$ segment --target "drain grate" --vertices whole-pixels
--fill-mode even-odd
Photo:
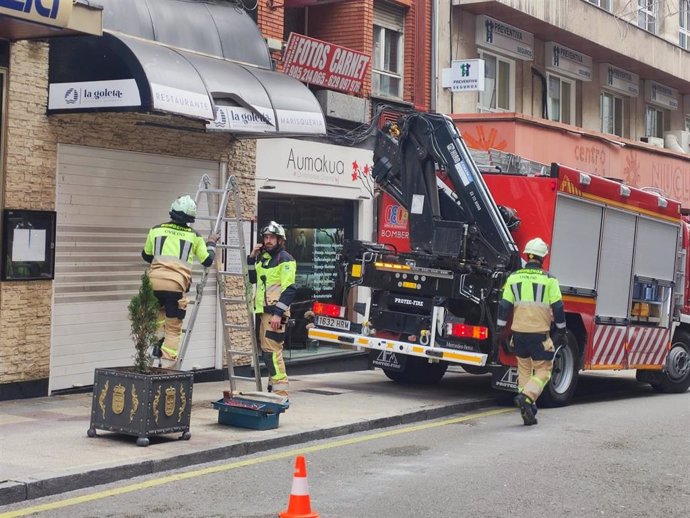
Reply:
[[[338,392],[320,389],[304,389],[299,391],[300,392],[310,393],[315,394],[328,396],[337,395],[341,395],[342,393],[343,392]]]

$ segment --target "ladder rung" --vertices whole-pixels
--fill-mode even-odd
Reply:
[[[225,193],[226,191],[225,189],[213,188],[204,188],[198,190],[198,193],[217,193],[217,194],[221,193]]]
[[[226,276],[242,277],[245,274],[241,273],[238,273],[226,271],[219,270],[217,273],[218,274]]]
[[[250,377],[233,375],[233,377],[235,380],[252,381],[256,381],[256,378],[254,377]]]
[[[227,249],[231,249],[242,250],[247,248],[245,246],[226,244],[217,244],[216,247],[218,248]]]
[[[214,221],[216,221],[218,218],[215,216],[209,216],[197,215],[196,217],[195,215],[195,220]]]
[[[248,300],[242,297],[220,297],[221,301],[226,302],[224,303],[235,304],[246,303],[247,301]]]
[[[230,329],[239,330],[243,330],[250,331],[249,327],[247,325],[233,324],[228,323],[224,324],[226,328]]]
[[[226,349],[226,352],[235,356],[253,356],[253,352],[247,351],[243,351],[230,349]]]

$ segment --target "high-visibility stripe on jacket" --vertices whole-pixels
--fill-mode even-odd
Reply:
[[[505,327],[512,308],[513,318],[511,328],[513,332],[532,333],[548,333],[553,319],[558,329],[564,329],[566,325],[561,292],[557,279],[538,267],[537,263],[528,263],[526,267],[511,274],[507,279],[499,306],[497,324]]]
[[[180,225],[173,222],[169,222],[157,226],[150,229],[142,254],[143,259],[151,264],[151,278],[164,278],[176,281],[184,291],[188,290],[191,283],[191,275],[193,263],[195,256],[203,266],[210,267],[215,259],[215,245],[211,243],[206,243],[199,233],[189,227]]]
[[[279,248],[272,253],[264,252],[257,258],[247,257],[250,281],[257,285],[255,299],[255,313],[260,314],[265,312],[281,316],[287,311],[295,296],[297,291],[295,283],[296,271],[296,261],[285,249]]]

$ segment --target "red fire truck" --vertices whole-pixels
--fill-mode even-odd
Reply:
[[[397,382],[434,383],[441,379],[449,364],[458,364],[471,374],[491,373],[495,389],[517,390],[516,362],[503,337],[495,334],[497,306],[506,277],[520,265],[520,251],[528,240],[539,235],[551,245],[545,267],[559,279],[566,311],[567,333],[555,352],[553,375],[540,400],[543,405],[562,406],[572,399],[580,370],[636,369],[637,378],[662,392],[685,392],[690,385],[690,297],[687,250],[690,242],[690,228],[678,202],[611,180],[555,164],[541,174],[481,174],[453,123],[443,115],[411,114],[378,135],[374,159],[374,177],[378,186],[409,212],[409,251],[399,251],[391,244],[348,241],[339,256],[339,299],[332,304],[318,303],[314,305],[315,327],[309,331],[309,338],[371,350],[372,363]],[[371,296],[366,303],[346,304],[354,287],[369,288]]]

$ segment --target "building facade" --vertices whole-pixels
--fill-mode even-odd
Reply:
[[[639,187],[651,187],[690,206],[689,164],[690,140],[690,58],[688,36],[689,6],[685,0],[632,1],[622,0],[568,0],[563,2],[507,0],[455,0],[439,5],[439,40],[450,44],[439,46],[439,73],[437,112],[452,113],[471,147],[504,150],[544,163],[559,162],[579,169],[615,178]],[[458,76],[459,65],[468,63],[481,59],[483,90],[463,90]]]
[[[131,364],[132,349],[126,307],[146,266],[139,256],[148,227],[166,220],[171,200],[181,193],[194,193],[203,174],[219,185],[229,173],[239,177],[247,234],[256,238],[259,228],[272,218],[287,224],[289,250],[300,257],[300,302],[307,304],[327,295],[332,288],[335,252],[344,238],[373,239],[376,202],[371,181],[371,134],[385,109],[430,109],[432,101],[432,1],[423,0],[266,1],[251,6],[239,0],[102,0],[98,9],[89,1],[63,1],[55,23],[0,10],[0,78],[2,82],[2,278],[0,288],[0,399],[39,396],[90,386],[95,367]],[[222,333],[213,284],[209,283],[195,328],[193,341],[182,368],[217,371],[223,368]],[[293,350],[307,352],[305,324],[297,315]],[[185,32],[174,22],[185,19]]]

